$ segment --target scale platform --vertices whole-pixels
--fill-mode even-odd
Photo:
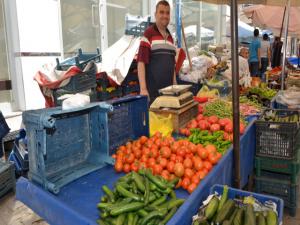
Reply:
[[[164,95],[157,97],[151,105],[150,108],[157,108],[155,109],[164,108],[168,108],[179,109],[185,106],[190,104],[194,101],[193,96],[194,95],[190,92],[186,92],[178,96],[170,95]]]

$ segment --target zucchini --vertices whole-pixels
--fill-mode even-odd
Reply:
[[[229,220],[225,220],[222,224],[223,225],[231,225],[230,221]]]
[[[259,225],[266,225],[266,221],[265,218],[262,213],[258,213],[260,214],[255,218],[257,219],[256,224]]]
[[[226,184],[223,189],[223,193],[221,197],[221,199],[218,206],[218,210],[217,211],[219,212],[227,200],[228,198],[228,187]]]
[[[239,208],[237,212],[235,218],[234,216],[233,225],[240,225],[244,223],[242,223],[244,215],[244,210],[241,208]]]
[[[209,220],[214,216],[217,211],[219,203],[219,200],[215,195],[210,201],[207,206],[204,213],[207,220]]]
[[[234,201],[232,199],[228,199],[225,203],[221,210],[218,212],[215,223],[220,223],[220,224],[225,220],[229,219],[232,214],[234,213],[235,205]]]
[[[266,216],[267,220],[267,225],[277,225],[278,223],[278,218],[276,213],[272,210],[268,210],[267,213],[267,218]]]
[[[254,210],[252,205],[248,204],[246,205],[245,216],[244,221],[244,225],[254,225],[256,224]]]
[[[235,208],[234,212],[233,213],[230,217],[229,222],[231,224],[233,224],[233,221],[235,217],[236,216],[239,209],[240,208]]]

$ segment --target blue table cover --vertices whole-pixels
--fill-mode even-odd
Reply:
[[[24,203],[40,216],[46,220],[50,225],[96,225],[96,221],[99,217],[99,213],[96,205],[100,202],[100,198],[103,194],[101,186],[105,184],[111,188],[118,178],[125,174],[117,174],[112,166],[106,166],[106,167],[82,177],[63,187],[58,196],[46,191],[39,186],[22,177],[17,181],[17,190],[16,195],[17,199]],[[180,207],[176,213],[168,223],[168,225],[186,225],[191,224],[192,216],[196,213],[202,202],[208,195],[211,187],[215,184],[225,184],[232,185],[234,177],[233,174],[233,150],[231,147],[219,162],[199,185],[195,191],[190,196],[185,190],[181,189],[176,190],[177,197],[186,199],[185,203]],[[246,184],[249,176],[253,170],[255,150],[255,134],[254,121],[252,121],[247,128],[245,133],[241,138],[241,183],[243,187]]]

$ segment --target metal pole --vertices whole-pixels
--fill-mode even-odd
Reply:
[[[285,71],[286,57],[287,40],[288,32],[289,21],[290,7],[290,0],[287,0],[287,11],[285,15],[285,25],[284,29],[285,29],[284,33],[285,33],[284,37],[283,50],[282,69],[281,80],[281,90],[284,90]]]
[[[232,103],[233,111],[233,149],[234,153],[235,171],[235,175],[234,184],[236,188],[241,188],[240,185],[241,176],[240,173],[240,133],[239,129],[240,125],[240,121],[239,98],[239,76],[238,41],[238,17],[237,0],[231,0],[230,16],[231,28],[231,47],[232,69],[232,99],[233,105]]]
[[[181,45],[181,28],[182,24],[181,23],[181,19],[182,15],[181,14],[182,10],[181,9],[182,5],[182,1],[180,0],[176,0],[175,18],[176,24],[176,29],[177,41],[177,45],[180,49]]]

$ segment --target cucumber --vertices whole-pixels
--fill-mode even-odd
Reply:
[[[218,210],[217,211],[219,212],[227,200],[228,198],[228,187],[226,184],[223,189],[223,193],[221,197],[221,199],[218,206]]]
[[[230,217],[229,222],[229,224],[233,224],[233,221],[235,217],[236,216],[239,209],[240,208],[235,208],[234,212],[233,213]]]
[[[229,220],[225,220],[222,224],[223,225],[231,225],[230,221]]]
[[[215,223],[220,223],[220,224],[225,220],[229,219],[232,214],[234,213],[235,205],[234,201],[232,199],[228,199],[225,203],[221,210],[218,212]]]
[[[259,225],[266,225],[266,221],[265,218],[262,213],[258,213],[260,214],[256,217],[256,224]]]
[[[277,225],[278,223],[278,218],[276,213],[272,210],[268,210],[267,213],[267,223],[265,224],[270,225]]]
[[[207,220],[211,219],[214,216],[217,211],[219,203],[219,199],[218,198],[214,196],[210,201],[208,204],[208,206],[206,208],[204,213]]]
[[[239,208],[237,212],[235,218],[234,216],[233,225],[240,225],[244,223],[242,223],[244,215],[244,210],[241,208]]]
[[[244,225],[254,225],[256,224],[254,210],[252,205],[248,204],[246,205],[245,216],[244,221]]]

